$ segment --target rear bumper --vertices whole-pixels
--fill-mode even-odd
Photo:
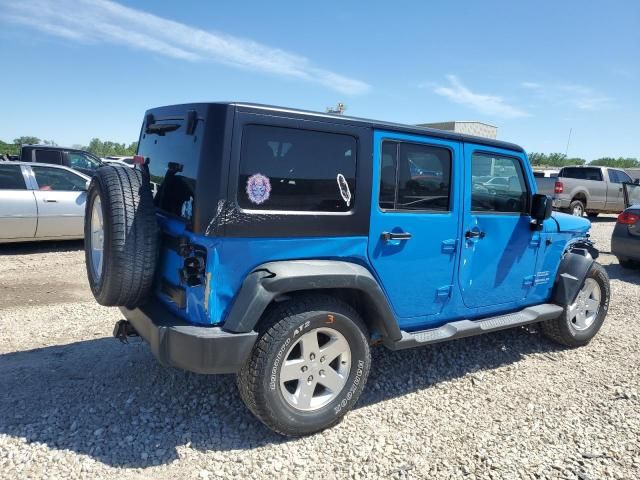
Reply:
[[[556,196],[553,199],[553,208],[558,209],[564,209],[569,208],[570,204],[571,203],[569,198],[563,198]]]
[[[623,225],[617,224],[612,235],[611,246],[611,252],[618,258],[634,260],[640,260],[640,236],[630,235],[627,230],[627,226]]]
[[[198,326],[187,323],[170,312],[157,301],[132,310],[121,306],[121,311],[142,338],[147,341],[155,357],[164,365],[204,374],[221,374],[238,372],[250,354],[258,336],[255,331],[244,333],[229,333],[218,327]]]

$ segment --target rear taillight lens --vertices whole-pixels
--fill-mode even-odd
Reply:
[[[132,160],[133,162],[133,164],[139,165],[143,165],[145,162],[145,157],[141,155],[134,155]]]
[[[617,222],[620,224],[627,225],[631,225],[637,223],[640,219],[640,215],[628,212],[622,212],[618,217]]]
[[[562,182],[558,181],[556,181],[554,187],[554,193],[557,194],[563,193],[564,189],[564,186]]]

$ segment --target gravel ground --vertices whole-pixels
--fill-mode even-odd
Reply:
[[[605,326],[589,346],[575,350],[559,348],[536,333],[521,328],[398,353],[374,348],[372,374],[359,404],[338,427],[307,438],[291,440],[274,435],[250,415],[239,399],[232,376],[201,376],[159,366],[140,340],[124,345],[111,338],[113,323],[121,318],[117,309],[100,307],[93,300],[86,284],[82,243],[0,246],[0,478],[89,478],[146,479],[235,477],[240,478],[481,478],[564,478],[569,479],[638,478],[640,471],[640,304],[640,271],[623,271],[608,251],[614,217],[605,216],[594,223],[593,233],[612,282],[612,301]]]

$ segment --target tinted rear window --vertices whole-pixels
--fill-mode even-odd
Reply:
[[[0,190],[14,189],[25,190],[26,188],[25,182],[20,167],[17,165],[0,165]]]
[[[50,150],[36,150],[35,153],[36,162],[44,163],[57,164],[62,165],[62,157],[60,151]]]
[[[248,125],[243,132],[237,200],[240,207],[247,209],[297,211],[345,212],[353,207],[355,195],[356,161],[357,142],[355,138],[348,135],[279,127]]]
[[[149,160],[150,181],[156,184],[153,189],[158,191],[155,196],[155,205],[167,213],[178,216],[191,221],[198,168],[204,123],[201,119],[198,123],[193,134],[186,134],[186,123],[183,118],[158,120],[153,123],[157,133],[151,133],[144,129],[142,133],[138,153]],[[162,125],[169,126],[167,131],[162,131]],[[178,126],[174,130],[172,126]]]
[[[581,168],[569,167],[563,169],[561,173],[561,177],[588,180],[602,181],[602,174],[600,169],[592,168]]]

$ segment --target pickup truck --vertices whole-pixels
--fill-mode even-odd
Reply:
[[[558,210],[578,216],[582,216],[586,213],[588,217],[593,218],[597,217],[599,213],[619,213],[625,209],[622,183],[634,183],[630,176],[620,169],[606,167],[584,166],[570,166],[561,169],[557,178],[536,178],[537,190],[539,194],[553,195],[553,207]]]
[[[95,174],[96,170],[104,164],[99,158],[88,152],[80,150],[56,146],[44,145],[23,145],[21,148],[20,160],[26,162],[34,162],[61,165],[71,168],[91,177]]]

